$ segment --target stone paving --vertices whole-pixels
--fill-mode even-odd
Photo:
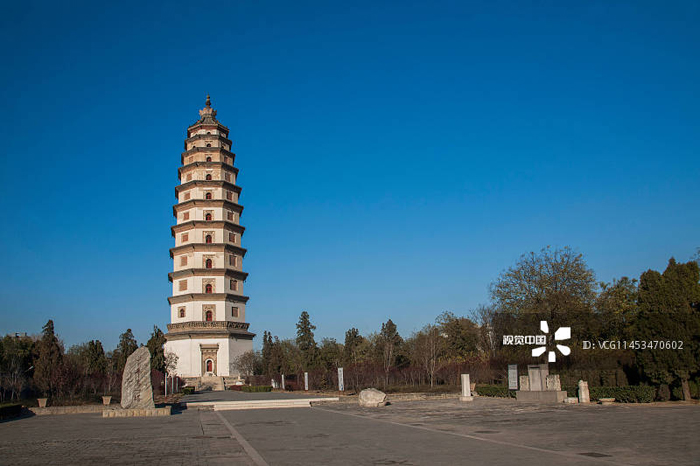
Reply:
[[[215,412],[190,410],[167,417],[102,419],[101,414],[87,414],[44,416],[37,416],[0,423],[0,465],[120,465],[155,464],[204,466],[215,465],[249,465],[253,464],[241,446],[232,436]]]
[[[447,400],[397,402],[381,408],[364,408],[348,403],[325,403],[312,408],[278,409],[216,412],[190,409],[168,417],[104,419],[98,414],[85,414],[29,417],[0,423],[0,465],[153,464],[175,465],[264,464],[337,465],[356,464],[453,465],[457,464],[537,466],[606,464],[650,466],[663,465],[700,465],[700,443],[696,440],[700,427],[700,405],[682,404],[622,405],[531,405],[503,399],[477,398],[471,403]]]

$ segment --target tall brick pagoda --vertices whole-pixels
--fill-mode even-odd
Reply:
[[[176,246],[169,251],[175,267],[168,277],[173,286],[172,296],[168,298],[171,308],[171,322],[168,326],[166,352],[174,352],[178,357],[176,375],[187,378],[238,377],[238,372],[233,363],[236,357],[252,349],[253,334],[248,331],[245,308],[248,298],[243,293],[243,284],[248,275],[241,269],[246,250],[241,247],[241,239],[245,229],[239,224],[243,208],[239,203],[241,189],[236,183],[239,170],[234,165],[235,155],[232,151],[228,128],[219,122],[208,95],[204,108],[199,111],[200,119],[188,128],[179,170],[180,183],[175,190],[177,204],[172,208],[176,221],[171,230]]]

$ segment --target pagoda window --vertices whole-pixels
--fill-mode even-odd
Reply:
[[[239,308],[237,307],[232,307],[232,317],[239,317]]]
[[[210,143],[208,143],[207,142],[206,147],[212,147]]]
[[[208,294],[212,294],[213,292],[213,286],[210,284],[206,284],[205,289],[205,293]]]
[[[213,315],[212,311],[208,310],[207,312],[206,310],[205,318],[207,322],[212,322],[213,320]],[[211,361],[207,361],[207,368],[210,372],[211,370]]]
[[[211,156],[207,156],[206,158],[206,162],[211,162],[212,160]]]
[[[205,199],[210,200],[212,199],[212,194],[211,192],[207,192],[205,195]]]
[[[179,310],[179,316],[180,318],[184,318],[186,314],[186,312],[184,308],[183,308]]]
[[[214,241],[213,240],[212,235],[206,235],[205,239],[205,243],[210,244]]]
[[[207,259],[205,263],[205,267],[208,269],[211,269],[213,265],[211,259]]]
[[[212,219],[212,214],[210,213],[206,213],[205,218],[206,221],[211,221]]]
[[[205,179],[206,180],[212,180],[212,175],[210,174],[206,174]]]

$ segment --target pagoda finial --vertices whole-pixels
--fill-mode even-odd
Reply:
[[[206,107],[210,108],[211,106],[210,96],[211,95],[207,94],[205,105]]]

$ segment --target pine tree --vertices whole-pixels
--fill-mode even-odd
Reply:
[[[63,356],[63,350],[58,339],[55,334],[53,321],[49,320],[44,326],[42,330],[42,336],[37,345],[37,354],[34,364],[35,368],[34,373],[34,381],[40,391],[46,396],[55,396],[58,392],[61,367]]]
[[[116,350],[117,356],[117,370],[120,375],[123,371],[128,357],[138,348],[138,344],[133,334],[131,329],[126,329],[128,330],[120,335],[119,343]]]
[[[683,349],[674,350],[665,348],[641,349],[636,353],[637,361],[644,374],[653,382],[667,385],[679,380],[685,393],[689,394],[688,379],[700,371],[700,268],[694,260],[684,264],[678,263],[672,258],[663,274],[652,270],[643,273],[640,279],[638,299],[639,311],[634,333],[635,339],[642,341],[666,340],[683,342]]]
[[[398,348],[403,341],[398,332],[396,326],[390,318],[386,323],[382,324],[381,331],[378,340],[379,349],[385,373],[384,387],[388,386],[389,374],[396,363]]]
[[[306,311],[303,311],[300,316],[299,321],[296,326],[297,328],[297,332],[296,343],[302,354],[304,368],[309,369],[313,367],[316,361],[317,349],[313,331],[317,328],[311,323],[309,315]]]
[[[154,326],[151,336],[146,345],[151,353],[151,368],[161,372],[165,372],[166,366],[166,361],[163,347],[166,341],[164,333],[155,325]]]
[[[263,345],[261,354],[262,362],[262,370],[265,375],[272,375],[272,370],[271,366],[272,358],[272,336],[268,331],[264,331],[263,336]]]

